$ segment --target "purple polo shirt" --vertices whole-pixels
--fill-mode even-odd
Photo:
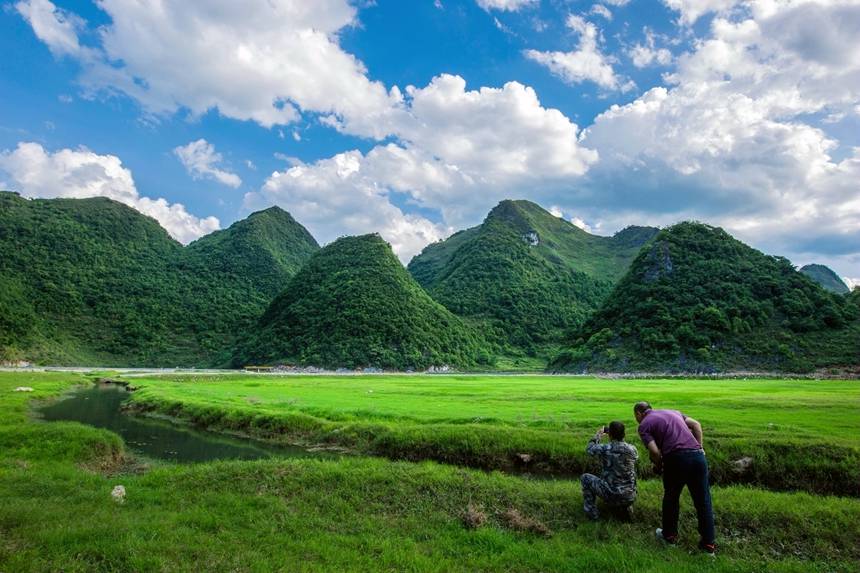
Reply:
[[[701,449],[701,447],[684,421],[685,417],[681,412],[673,410],[651,410],[638,426],[639,435],[646,446],[650,441],[654,440],[663,457],[677,450]]]

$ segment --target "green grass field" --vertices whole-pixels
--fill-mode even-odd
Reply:
[[[860,383],[829,381],[621,381],[544,377],[288,377],[243,376],[130,379],[141,388],[132,396],[140,411],[157,411],[213,428],[234,429],[284,440],[333,445],[394,458],[443,460],[487,467],[512,468],[512,453],[532,453],[545,473],[575,472],[590,465],[582,453],[587,435],[613,417],[625,421],[633,435],[631,403],[641,399],[681,409],[703,422],[709,459],[719,484],[713,490],[720,550],[713,563],[695,551],[696,534],[689,499],[683,498],[682,543],[674,549],[660,548],[652,538],[659,521],[660,482],[645,478],[632,522],[586,521],[576,479],[534,479],[425,461],[418,463],[357,456],[334,460],[295,459],[177,465],[152,463],[145,471],[128,456],[118,435],[73,423],[44,423],[32,418],[30,401],[51,398],[91,379],[77,374],[0,374],[0,571],[506,571],[856,571],[860,553],[860,501],[849,485],[857,483],[860,412]],[[731,478],[730,461],[743,452],[754,458],[752,476]],[[488,518],[482,527],[466,528],[462,517],[470,506]],[[126,504],[116,505],[108,494],[120,482],[129,491]],[[779,473],[824,467],[829,474],[814,473],[779,479]],[[34,387],[32,394],[12,392],[19,385]],[[756,486],[729,484],[747,479]],[[832,490],[842,496],[812,494]]]
[[[283,377],[236,375],[232,376],[133,379],[141,387],[132,398],[140,410],[161,412],[208,428],[233,430],[300,443],[331,445],[395,459],[434,460],[487,469],[506,469],[563,475],[578,474],[592,467],[583,446],[596,429],[615,418],[628,424],[630,440],[646,454],[636,438],[632,404],[646,399],[655,406],[679,409],[703,423],[712,471],[718,484],[749,483],[777,490],[792,490],[860,496],[860,383],[855,381],[699,380],[612,380],[588,378],[533,376],[327,376]],[[753,465],[742,475],[732,470],[733,461],[751,456]],[[532,461],[524,467],[518,454],[529,453]],[[650,477],[648,464],[641,464],[641,477]]]

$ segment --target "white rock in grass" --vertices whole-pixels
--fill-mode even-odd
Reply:
[[[16,392],[32,392],[35,390],[31,387],[27,387],[21,386],[22,387],[17,387],[13,390]]]
[[[116,485],[111,492],[111,496],[115,502],[121,504],[125,502],[126,491],[123,485]]]

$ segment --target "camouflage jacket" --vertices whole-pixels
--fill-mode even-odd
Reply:
[[[600,477],[605,481],[613,493],[622,497],[632,499],[636,497],[636,474],[635,465],[638,458],[638,451],[634,446],[622,441],[612,441],[602,445],[597,434],[589,441],[586,451],[589,455],[599,457],[602,464],[602,473]]]

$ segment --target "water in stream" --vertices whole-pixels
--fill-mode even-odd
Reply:
[[[179,427],[165,421],[130,416],[121,411],[121,404],[131,396],[124,388],[114,385],[98,385],[76,391],[70,396],[39,409],[42,416],[46,421],[74,421],[109,430],[121,435],[128,448],[144,456],[181,462],[200,462],[221,459],[241,459],[246,460],[273,457],[319,457],[320,454],[296,447],[274,445],[255,440],[236,438]]]

